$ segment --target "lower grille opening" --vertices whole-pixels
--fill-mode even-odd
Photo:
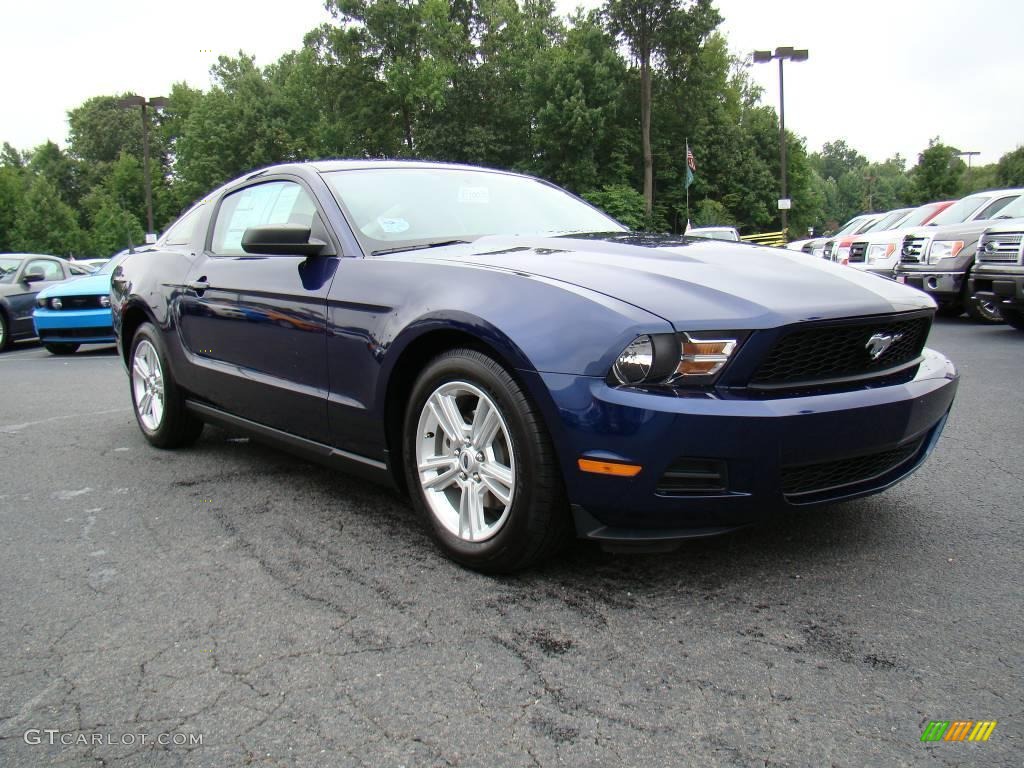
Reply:
[[[690,495],[720,494],[728,492],[728,474],[726,461],[716,459],[687,458],[679,458],[669,467],[661,477],[656,488],[656,493],[664,495]]]
[[[797,500],[804,499],[809,496],[845,488],[880,478],[914,459],[919,453],[925,438],[921,437],[894,449],[861,456],[809,465],[783,467],[782,474],[783,492],[787,498]]]
[[[39,329],[39,339],[53,338],[55,337],[64,338],[80,338],[113,337],[113,331],[111,327],[63,328]]]

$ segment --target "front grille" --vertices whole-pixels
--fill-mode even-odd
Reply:
[[[814,249],[815,245],[814,241],[809,241],[802,246],[802,252],[808,254],[813,254]]]
[[[850,247],[848,261],[851,263],[859,262],[861,263],[866,261],[866,255],[868,244],[865,242],[855,242]]]
[[[931,323],[931,315],[919,315],[911,318],[891,317],[865,318],[807,328],[797,325],[779,340],[752,377],[749,386],[762,389],[793,389],[884,377],[917,362],[926,341]],[[873,357],[883,347],[882,351]]]
[[[924,263],[926,259],[928,240],[928,236],[922,236],[906,235],[903,241],[901,252],[900,261],[906,263]]]
[[[108,338],[113,336],[113,331],[111,326],[104,327],[62,328],[39,329],[39,338],[44,340],[48,338],[82,338],[80,339],[103,337]]]
[[[825,244],[823,254],[823,258],[827,259],[831,259],[832,255],[835,245],[834,241],[830,241]]]
[[[782,468],[782,485],[785,496],[790,499],[808,496],[864,483],[883,477],[909,462],[919,454],[924,438],[920,437],[906,444],[890,450],[851,458],[801,466],[788,466]]]
[[[101,308],[99,295],[91,296],[65,296],[59,297],[62,303],[61,310],[69,310],[96,309]],[[48,302],[48,308],[53,309],[52,304]]]
[[[987,233],[982,236],[977,249],[977,259],[979,263],[1022,264],[1022,239],[1024,239],[1024,233],[1001,233]]]

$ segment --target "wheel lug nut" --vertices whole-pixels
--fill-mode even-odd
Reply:
[[[479,482],[480,481],[480,477],[479,474],[474,473],[473,478],[473,479],[475,482]]]
[[[477,452],[476,457],[477,461],[483,461],[485,457],[484,456],[483,452]]]
[[[466,473],[462,472],[459,476],[461,480],[465,480],[468,478],[467,477]]]

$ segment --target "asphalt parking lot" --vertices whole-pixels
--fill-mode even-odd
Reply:
[[[940,319],[929,343],[954,358],[963,374],[958,401],[935,455],[913,478],[880,496],[797,515],[727,537],[689,543],[675,553],[626,557],[575,544],[557,562],[518,577],[486,578],[442,559],[399,496],[209,427],[195,449],[164,453],[146,445],[131,415],[126,376],[109,347],[60,359],[31,344],[0,356],[0,584],[0,766],[330,766],[1021,765],[1024,740],[1022,549],[1024,528],[1024,333]],[[930,720],[998,720],[987,743],[921,743],[920,734]]]

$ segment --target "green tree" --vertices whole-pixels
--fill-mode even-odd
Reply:
[[[13,237],[15,250],[66,256],[80,254],[85,251],[82,234],[75,211],[63,200],[55,183],[45,175],[37,174],[30,182],[22,204],[18,206],[17,219],[14,224]]]
[[[944,145],[937,137],[929,141],[929,146],[919,156],[918,164],[913,170],[912,175],[914,199],[919,204],[956,197],[966,165],[958,156],[957,148]]]
[[[998,161],[996,175],[997,185],[1005,187],[1024,187],[1024,145],[1003,155]]]
[[[598,190],[591,190],[584,193],[583,197],[615,219],[633,230],[643,229],[647,221],[644,198],[636,189],[628,185],[608,185]]]
[[[607,0],[604,10],[610,31],[627,45],[638,63],[639,71],[641,148],[643,168],[643,191],[646,215],[651,216],[654,196],[654,157],[651,137],[653,77],[652,68],[667,56],[685,60],[687,54],[695,53],[701,42],[722,20],[708,0],[697,0],[685,6],[681,0]]]

